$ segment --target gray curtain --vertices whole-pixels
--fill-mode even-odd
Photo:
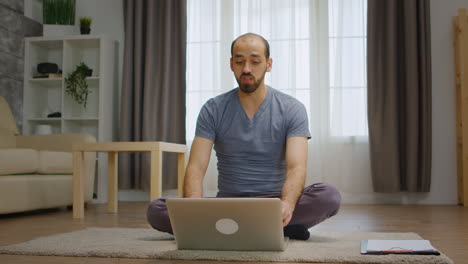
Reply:
[[[374,190],[378,192],[397,192],[401,191],[420,192],[430,192],[431,172],[431,61],[429,5],[429,0],[368,0],[367,60],[368,88],[368,115],[371,165]]]
[[[124,65],[121,98],[120,129],[120,141],[161,141],[185,144],[185,99],[186,85],[185,81],[186,61],[186,0],[124,0],[125,33]],[[148,154],[124,154],[119,156],[119,189],[149,189],[150,160]],[[176,188],[177,179],[176,154],[163,154],[163,188]]]

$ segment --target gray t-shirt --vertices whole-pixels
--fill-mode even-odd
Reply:
[[[209,100],[205,103],[200,112],[197,122],[196,135],[213,141],[218,161],[218,196],[233,196],[254,194],[259,195],[280,195],[286,174],[285,163],[285,144],[288,137],[310,137],[306,108],[296,99],[268,86],[267,94],[264,101],[254,117],[250,121],[239,100],[237,88]]]

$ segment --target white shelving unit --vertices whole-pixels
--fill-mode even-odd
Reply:
[[[50,125],[53,133],[88,133],[95,136],[98,141],[114,141],[114,95],[117,91],[115,87],[115,65],[114,60],[115,42],[110,37],[103,35],[74,35],[68,36],[33,37],[25,38],[24,93],[24,106],[23,135],[33,135],[38,125]],[[77,67],[82,61],[93,70],[92,76],[86,78],[88,88],[92,91],[89,95],[86,109],[66,93],[65,77]],[[105,201],[107,193],[105,188],[107,179],[106,175],[107,165],[105,153],[98,154],[97,201]],[[48,62],[56,63],[63,72],[63,77],[57,78],[33,78],[37,73],[37,63]],[[56,112],[60,112],[62,117],[48,118],[47,115]]]

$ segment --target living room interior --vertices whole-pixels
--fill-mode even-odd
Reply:
[[[0,247],[24,242],[36,238],[95,227],[124,228],[151,228],[146,219],[146,212],[149,201],[154,198],[152,169],[157,168],[155,188],[160,190],[162,196],[180,196],[181,159],[187,162],[199,109],[206,100],[236,86],[229,67],[229,50],[232,39],[258,26],[253,18],[258,12],[245,10],[270,5],[265,1],[243,0],[236,1],[168,0],[142,4],[149,9],[184,7],[171,17],[149,12],[140,17],[139,1],[123,0],[75,0],[73,25],[55,25],[44,23],[43,0],[0,1],[0,59],[0,97],[0,116],[2,120],[0,139],[1,176]],[[271,22],[272,28],[284,24],[298,31],[296,48],[284,49],[282,35],[272,29],[264,30],[272,44],[273,70],[266,78],[268,85],[286,87],[285,92],[301,98],[312,121],[306,183],[325,182],[332,184],[342,193],[342,206],[337,215],[310,229],[312,237],[315,232],[413,232],[428,240],[455,263],[468,263],[468,203],[460,176],[457,130],[459,126],[456,103],[456,68],[452,20],[462,8],[468,8],[466,0],[443,1],[431,0],[419,1],[429,6],[428,18],[430,58],[429,68],[430,90],[417,95],[430,101],[429,107],[423,107],[430,120],[416,120],[429,134],[416,134],[418,152],[431,153],[412,164],[417,168],[425,166],[430,170],[416,173],[429,175],[413,186],[409,184],[397,190],[391,188],[392,182],[376,177],[371,166],[369,136],[367,132],[367,107],[351,111],[339,109],[340,114],[328,113],[330,105],[316,106],[325,99],[333,103],[329,96],[315,98],[323,90],[305,89],[299,87],[321,85],[324,77],[332,83],[351,77],[350,86],[359,86],[365,91],[367,80],[364,72],[346,74],[347,68],[336,67],[334,73],[321,69],[347,62],[335,54],[352,53],[353,67],[365,69],[366,52],[358,51],[365,47],[365,37],[359,36],[360,45],[331,52],[327,29],[314,36],[315,30],[325,26],[320,21],[335,25],[326,17],[333,14],[330,2],[345,4],[337,0],[310,0],[297,5],[308,3],[306,14],[301,13],[291,22]],[[84,216],[75,218],[73,174],[74,144],[93,144],[97,142],[135,142],[140,141],[159,141],[171,143],[187,151],[185,155],[161,154],[156,167],[150,154],[116,154],[119,150],[90,151],[83,155]],[[235,261],[195,260],[81,256],[51,256],[0,254],[0,263],[219,263]],[[92,71],[87,77],[86,107],[67,92],[70,75],[84,61]],[[204,184],[205,196],[215,196],[217,189],[216,155],[213,150]],[[340,136],[324,140],[322,123],[340,131]],[[80,21],[82,17],[91,18],[91,31],[87,35],[80,32]],[[305,79],[294,74],[310,58]],[[364,114],[365,118],[346,122],[347,114]],[[149,21],[158,25],[170,24],[166,29],[141,26]],[[109,195],[116,195],[113,212],[108,208]],[[40,66],[49,70],[45,77],[37,70],[43,61],[51,64]],[[274,0],[270,12],[285,7]],[[239,17],[227,23],[223,12]],[[341,102],[347,93],[335,93],[336,102]],[[366,97],[367,91],[354,96],[353,102]],[[211,27],[207,28],[204,22],[214,13]],[[385,159],[379,163],[380,171],[388,169]],[[323,115],[337,117],[315,123]],[[423,137],[429,141],[427,149],[421,148]],[[348,75],[362,75],[363,85],[358,84],[360,79]],[[305,15],[309,26],[300,25]],[[157,37],[167,38],[165,47]],[[117,178],[108,178],[109,171],[113,171]],[[307,45],[309,51],[303,54],[302,45]],[[384,183],[379,187],[374,183],[379,180]],[[8,182],[11,177],[23,177],[15,180]],[[368,17],[362,12],[362,22]],[[183,37],[176,35],[185,29]],[[167,87],[160,91],[153,87]]]

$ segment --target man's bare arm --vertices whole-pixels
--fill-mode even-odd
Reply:
[[[307,164],[307,156],[308,152],[307,137],[291,137],[287,139],[286,146],[286,179],[281,192],[281,199],[283,206],[283,224],[284,226],[288,225],[291,219],[296,203],[301,195],[304,188]]]
[[[195,137],[191,147],[190,158],[187,166],[185,175],[184,180],[184,192],[183,196],[187,198],[199,198],[203,196],[203,181],[209,162],[213,145],[213,141],[202,137]]]

